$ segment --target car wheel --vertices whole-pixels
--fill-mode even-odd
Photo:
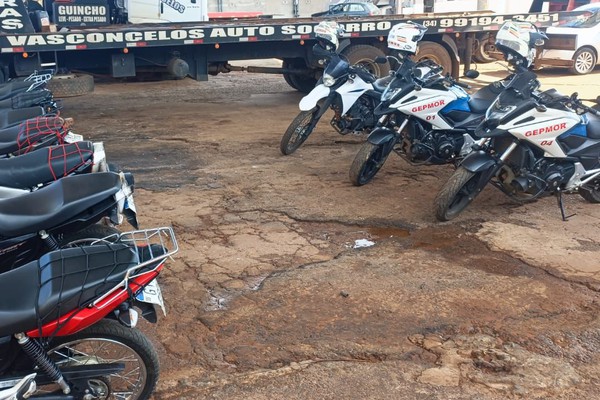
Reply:
[[[583,75],[588,73],[592,71],[596,66],[597,58],[595,53],[592,49],[588,48],[583,48],[578,50],[575,54],[573,58],[573,66],[571,69],[572,72],[579,75]]]

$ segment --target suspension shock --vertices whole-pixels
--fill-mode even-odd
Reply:
[[[25,353],[37,364],[46,375],[60,386],[64,394],[68,394],[72,391],[64,379],[59,369],[42,347],[39,342],[33,340],[24,334],[20,333],[15,335],[15,337]]]
[[[45,243],[49,250],[54,251],[59,249],[60,248],[59,244],[55,238],[47,233],[47,232],[42,230],[42,231],[38,232],[41,238]]]

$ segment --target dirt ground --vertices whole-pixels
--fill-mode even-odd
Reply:
[[[470,399],[545,398],[565,399],[598,398],[600,391],[600,207],[573,195],[566,198],[567,213],[576,215],[563,223],[554,197],[523,206],[514,204],[498,191],[488,188],[461,217],[451,223],[437,224],[432,212],[432,199],[453,170],[451,166],[413,166],[392,155],[372,184],[357,188],[350,185],[347,170],[365,137],[337,135],[324,119],[307,143],[290,157],[279,154],[279,140],[296,113],[301,95],[288,87],[281,76],[233,73],[202,82],[188,80],[152,83],[101,83],[92,95],[64,100],[64,115],[76,117],[76,131],[94,141],[104,141],[109,160],[136,174],[136,202],[143,227],[173,225],[182,249],[160,278],[169,313],[155,325],[141,324],[159,350],[163,368],[154,399]],[[543,85],[590,98],[599,94],[600,72],[578,78],[557,70],[540,73]],[[498,65],[484,66],[480,82],[491,81],[506,74]],[[375,242],[371,248],[354,248],[360,238]]]

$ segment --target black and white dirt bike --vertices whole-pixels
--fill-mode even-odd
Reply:
[[[428,60],[416,63],[407,55],[403,55],[400,69],[392,73],[393,78],[383,93],[380,104],[375,111],[375,115],[380,118],[380,123],[371,133],[357,154],[351,166],[349,174],[350,181],[357,187],[372,181],[393,150],[411,163],[424,164],[444,164],[459,161],[470,152],[477,139],[473,138],[473,132],[483,119],[487,109],[504,88],[506,80],[492,83],[484,87],[471,96],[463,89],[469,86],[442,74],[442,67]],[[475,71],[469,70],[465,75],[470,78],[476,78],[479,74]]]
[[[316,55],[328,61],[322,77],[312,91],[301,100],[299,107],[301,111],[290,124],[280,142],[281,154],[288,155],[296,151],[307,139],[325,112],[330,108],[335,112],[330,124],[337,132],[343,135],[354,133],[368,132],[375,126],[377,121],[373,112],[389,79],[388,77],[379,79],[361,65],[351,65],[338,53],[325,50],[317,44],[312,50]],[[388,62],[384,57],[382,64]]]
[[[587,202],[600,203],[600,112],[584,105],[575,94],[569,97],[560,95],[554,90],[538,93],[539,82],[533,72],[522,69],[488,110],[485,119],[475,132],[477,136],[486,140],[481,149],[473,152],[465,158],[460,166],[443,186],[435,199],[435,214],[438,220],[447,221],[454,218],[470,204],[489,182],[512,198],[522,202],[534,200],[544,195],[556,194],[563,219],[567,219],[562,202],[562,193],[579,193]]]

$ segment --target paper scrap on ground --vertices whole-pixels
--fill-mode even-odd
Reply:
[[[372,246],[376,243],[366,239],[357,239],[359,240],[355,240],[355,243],[353,247],[354,249],[359,248],[371,247]]]

